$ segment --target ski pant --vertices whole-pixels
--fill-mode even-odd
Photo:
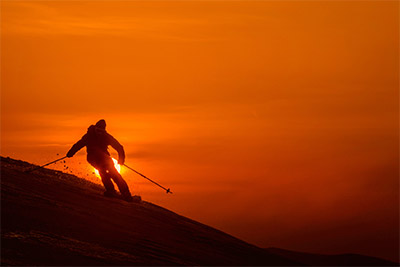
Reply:
[[[115,192],[114,183],[113,185],[112,179],[116,184],[122,196],[131,196],[128,186],[126,182],[115,168],[114,163],[111,158],[112,157],[107,156],[100,159],[95,160],[95,158],[91,157],[90,158],[88,154],[88,160],[91,165],[98,170],[101,177],[102,182],[107,192]]]

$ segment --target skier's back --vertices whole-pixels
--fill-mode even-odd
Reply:
[[[96,124],[89,127],[87,133],[76,143],[72,147],[67,153],[67,157],[71,157],[78,151],[86,145],[87,151],[87,160],[92,166],[98,170],[105,188],[104,195],[112,197],[117,195],[112,180],[116,183],[121,193],[122,198],[128,201],[133,200],[127,184],[119,173],[115,168],[112,159],[108,150],[109,145],[113,147],[118,153],[118,163],[123,165],[125,160],[125,153],[122,145],[112,136],[105,131],[106,125],[105,120],[99,120]]]

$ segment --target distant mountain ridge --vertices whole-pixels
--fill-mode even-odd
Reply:
[[[139,204],[126,202],[116,199],[109,199],[102,196],[103,190],[101,186],[69,174],[44,168],[31,173],[23,172],[36,166],[35,165],[1,156],[1,265],[187,265],[260,265],[264,266],[271,265],[291,266],[300,265],[347,265],[398,265],[392,262],[376,258],[359,255],[319,255],[289,251],[275,248],[263,249],[247,243],[216,229],[197,222],[145,201]]]

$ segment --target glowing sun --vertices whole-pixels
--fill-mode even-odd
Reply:
[[[121,166],[116,159],[112,158],[112,159],[114,163],[115,168],[120,174],[121,170]],[[101,177],[98,170],[94,168],[94,172],[97,177],[100,178],[101,178]]]

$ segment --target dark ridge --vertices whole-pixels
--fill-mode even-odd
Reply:
[[[31,173],[23,172],[36,166],[26,162],[1,157],[1,166],[2,233],[1,260],[2,265],[296,265],[294,261],[286,259],[240,240],[213,228],[184,217],[148,202],[136,203],[129,203],[121,200],[104,198],[102,187],[73,175],[48,169],[40,169]]]
[[[336,255],[321,255],[296,252],[275,248],[263,249],[240,240],[223,232],[187,218],[151,203],[129,203],[122,200],[105,198],[101,186],[70,174],[43,168],[31,173],[24,172],[38,166],[23,161],[1,157],[1,265],[50,265],[54,266],[111,265],[178,265],[225,266],[229,265],[264,266],[288,266],[301,265],[340,266],[359,265],[368,266],[398,265],[378,258],[352,254]]]

